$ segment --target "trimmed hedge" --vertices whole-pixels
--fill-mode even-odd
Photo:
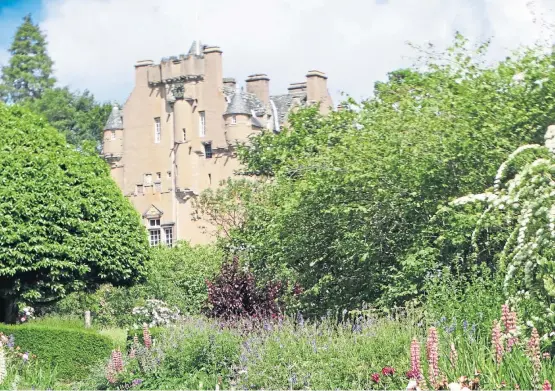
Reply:
[[[0,331],[6,335],[13,335],[15,339],[15,345],[20,347],[21,351],[28,351],[36,355],[39,361],[46,365],[56,366],[58,377],[62,380],[77,380],[82,379],[89,375],[90,367],[109,358],[114,345],[111,339],[92,330],[78,329],[60,329],[38,324],[18,325],[10,325],[0,324]]]

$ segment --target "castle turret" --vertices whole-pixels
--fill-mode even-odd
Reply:
[[[105,159],[111,166],[112,178],[121,186],[123,181],[122,174],[122,167],[119,163],[123,155],[123,117],[118,105],[115,103],[104,128],[103,143],[103,155]]]

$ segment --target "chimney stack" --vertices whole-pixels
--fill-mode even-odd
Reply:
[[[288,88],[288,93],[292,95],[304,92],[307,90],[307,84],[308,83],[305,82],[291,83],[289,87]]]
[[[320,112],[323,114],[327,114],[333,106],[328,90],[327,85],[327,76],[323,72],[316,70],[311,70],[306,74],[307,82],[307,103],[310,104],[320,103]]]
[[[235,89],[236,87],[236,82],[235,78],[224,78],[223,81],[224,87],[227,87]]]
[[[153,65],[153,61],[151,60],[140,60],[142,61],[138,61],[135,65],[135,85],[138,86],[147,86],[148,84],[148,68]]]
[[[249,76],[246,80],[246,88],[247,92],[255,95],[266,106],[269,102],[269,77],[265,74],[255,74]]]

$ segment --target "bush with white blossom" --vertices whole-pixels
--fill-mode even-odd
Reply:
[[[500,255],[500,270],[505,274],[504,289],[511,303],[517,304],[525,298],[543,306],[542,313],[532,318],[534,326],[544,325],[548,331],[555,322],[555,126],[550,126],[545,135],[545,145],[525,145],[520,147],[499,167],[492,191],[481,194],[466,196],[453,201],[452,205],[461,205],[471,202],[484,202],[484,211],[476,226],[472,236],[473,245],[477,254],[480,250],[477,242],[480,232],[487,228],[484,223],[489,215],[496,214],[502,218],[509,230],[509,236]],[[513,177],[507,178],[508,166],[520,153],[532,149],[540,151],[542,156],[527,164]]]
[[[135,319],[135,328],[139,328],[145,323],[149,325],[149,327],[154,327],[168,325],[179,320],[181,317],[180,311],[175,307],[170,307],[168,304],[161,300],[153,299],[148,299],[144,306],[137,307],[133,308],[132,313]]]

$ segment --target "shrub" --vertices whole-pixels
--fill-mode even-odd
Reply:
[[[270,282],[263,288],[257,287],[254,275],[249,271],[240,269],[238,258],[235,257],[231,262],[223,264],[220,272],[213,281],[207,281],[208,291],[208,299],[209,307],[206,312],[211,316],[232,319],[246,317],[264,318],[269,317],[276,318],[281,312],[280,303],[277,302],[283,292],[281,283],[274,283]]]
[[[78,292],[70,295],[46,310],[46,312],[61,315],[73,315],[82,316],[85,310],[90,310],[95,324],[103,326],[110,326],[125,327],[133,325],[136,321],[132,313],[133,308],[146,305],[148,299],[155,299],[162,300],[170,306],[178,308],[181,313],[188,315],[199,315],[208,295],[205,280],[212,279],[219,269],[223,258],[223,252],[213,245],[201,246],[192,246],[186,242],[180,242],[173,248],[160,247],[152,250],[151,257],[147,263],[148,272],[145,282],[128,288],[117,288],[106,284],[93,293]]]
[[[164,301],[153,299],[148,299],[144,306],[137,307],[133,308],[132,313],[135,317],[136,323],[134,323],[134,327],[142,324],[147,323],[149,327],[168,325],[180,319],[181,316],[179,311],[176,307],[171,308]]]
[[[60,379],[69,380],[76,380],[87,376],[90,367],[109,356],[114,344],[108,337],[103,336],[92,330],[66,329],[55,328],[38,324],[30,324],[14,326],[0,324],[0,332],[9,335],[13,335],[17,346],[19,346],[21,351],[28,351],[36,355],[40,363],[46,367],[55,367]]]

